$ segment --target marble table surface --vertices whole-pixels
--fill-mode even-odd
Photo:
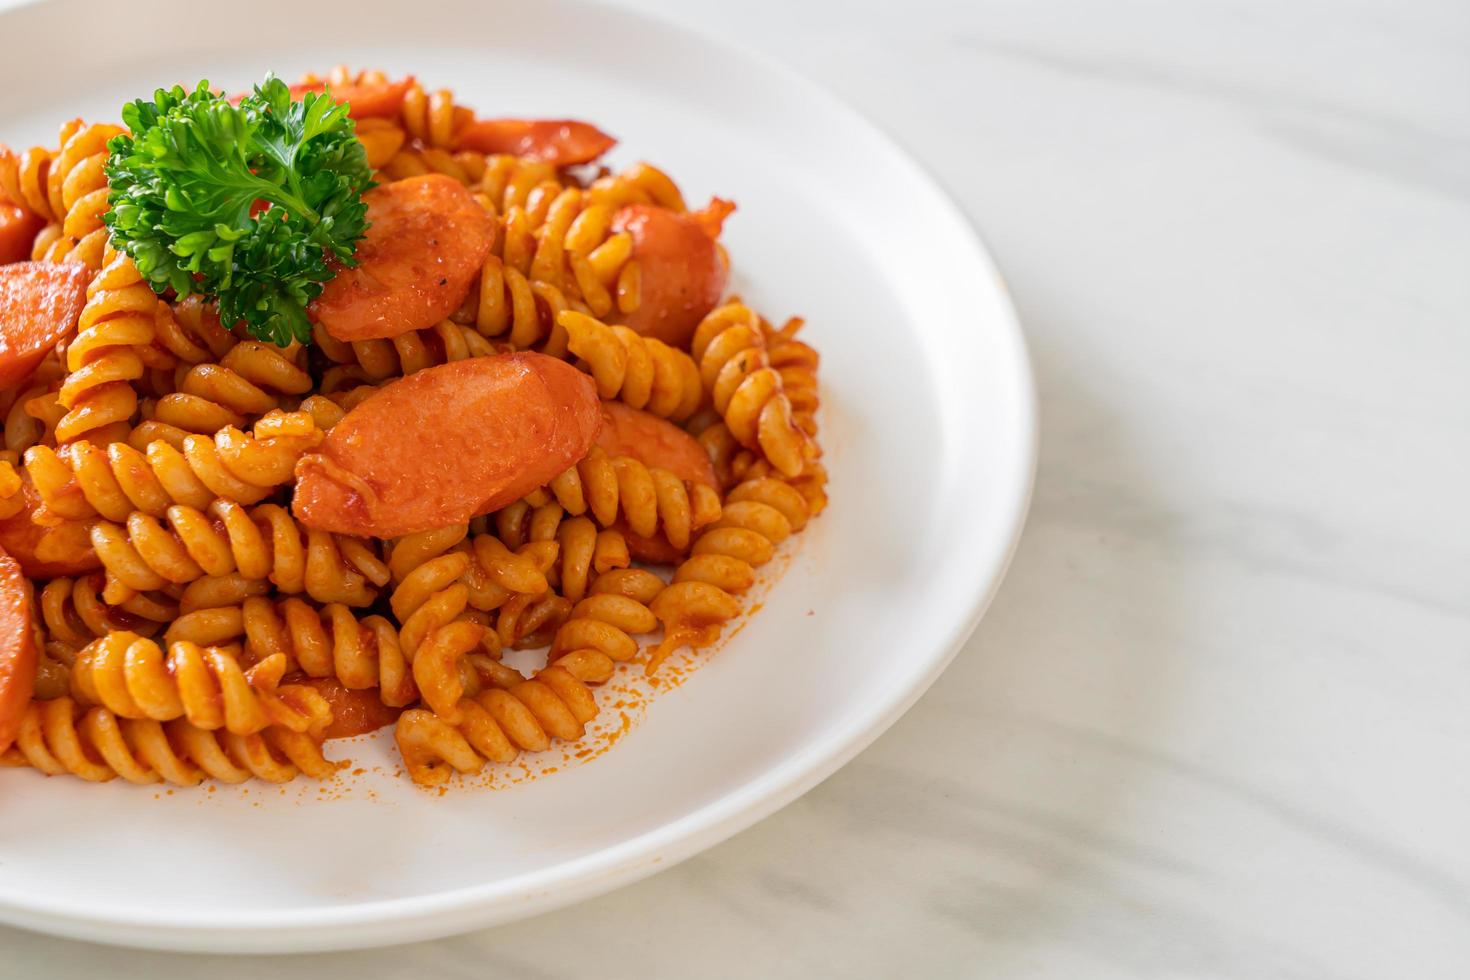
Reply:
[[[914,710],[854,762],[786,810],[703,855],[636,886],[535,920],[438,942],[361,953],[248,960],[128,952],[0,929],[0,976],[53,978],[471,976],[1427,978],[1470,977],[1470,185],[1470,6],[1462,0],[1278,0],[1274,2],[1003,0],[816,3],[639,0],[639,6],[766,51],[825,83],[892,132],[935,172],[984,232],[1012,286],[1035,356],[1043,411],[1039,482],[1027,532],[1006,585],[967,649]]]

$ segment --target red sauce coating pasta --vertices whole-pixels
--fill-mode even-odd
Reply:
[[[611,456],[630,456],[647,466],[669,470],[681,479],[694,483],[702,483],[718,491],[719,486],[713,466],[703,447],[683,429],[646,412],[631,408],[619,402],[604,402],[602,406],[604,424],[596,443]],[[645,562],[672,563],[681,560],[687,550],[675,547],[662,534],[651,537],[635,533],[621,519],[615,526],[622,534],[633,557]]]

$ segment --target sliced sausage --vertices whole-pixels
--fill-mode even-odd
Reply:
[[[471,288],[494,241],[494,222],[460,182],[443,175],[433,174],[405,179],[378,187],[366,193],[370,226],[355,252],[356,267],[341,269],[310,305],[310,314],[335,340],[352,341],[389,338],[435,325],[459,307]]]
[[[44,225],[44,220],[38,215],[0,198],[0,265],[21,262],[29,257],[34,238]]]
[[[28,378],[44,358],[75,326],[86,300],[86,291],[92,272],[79,263],[47,263],[26,261],[0,266],[0,386],[14,385]]]
[[[603,426],[596,443],[611,456],[630,456],[647,466],[669,470],[682,480],[705,484],[717,490],[719,486],[712,463],[706,451],[691,435],[672,423],[644,411],[632,408],[620,402],[604,402],[602,406]]]
[[[706,221],[692,214],[681,214],[658,206],[634,205],[621,209],[614,219],[613,230],[629,232],[634,242],[632,257],[638,263],[640,300],[637,308],[612,320],[672,345],[686,350],[699,321],[721,300],[728,273],[713,237],[706,231]]]
[[[546,162],[560,167],[586,163],[598,158],[615,144],[616,140],[589,123],[566,120],[482,119],[473,121],[456,138],[456,148],[490,154],[510,154]]]
[[[391,383],[359,403],[334,426],[318,453],[307,455],[298,464],[293,512],[308,526],[346,534],[389,537],[461,523],[510,503],[558,475],[590,450],[603,420],[592,378],[556,358],[527,352],[472,358],[423,370]]]

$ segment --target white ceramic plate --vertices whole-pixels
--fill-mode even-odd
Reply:
[[[157,948],[255,952],[333,949],[422,939],[528,916],[615,888],[687,858],[780,808],[852,758],[919,697],[971,632],[1001,577],[1023,521],[1034,466],[1033,392],[1020,329],[990,259],[954,206],[913,162],[864,120],[792,73],[724,45],[623,12],[563,3],[419,3],[377,23],[355,3],[260,0],[244,5],[133,3],[105,6],[52,2],[0,14],[8,57],[0,63],[0,141],[49,144],[63,118],[116,119],[122,102],[163,85],[206,78],[234,90],[272,70],[286,77],[343,62],[414,74],[486,113],[587,117],[622,139],[613,163],[650,159],[674,174],[692,200],[717,192],[740,203],[726,230],[740,293],[773,318],[800,313],[823,357],[823,430],[834,503],[804,534],[760,613],[603,756],[504,788],[425,793],[394,777],[391,742],[368,740],[345,748],[368,772],[321,792],[307,784],[173,792],[0,770],[0,920],[73,937]]]

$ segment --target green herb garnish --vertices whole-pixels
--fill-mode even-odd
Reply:
[[[132,133],[113,138],[106,170],[111,210],[104,215],[113,247],[127,253],[156,292],[172,289],[177,295],[202,294],[217,299],[221,319],[227,325],[243,320],[252,336],[281,345],[311,339],[306,306],[335,274],[332,259],[351,267],[354,248],[367,227],[363,192],[373,186],[366,157],[345,103],[334,102],[329,94],[305,93],[301,101],[293,101],[289,86],[271,75],[236,105],[201,81],[191,93],[178,86],[124,106],[121,117]]]

